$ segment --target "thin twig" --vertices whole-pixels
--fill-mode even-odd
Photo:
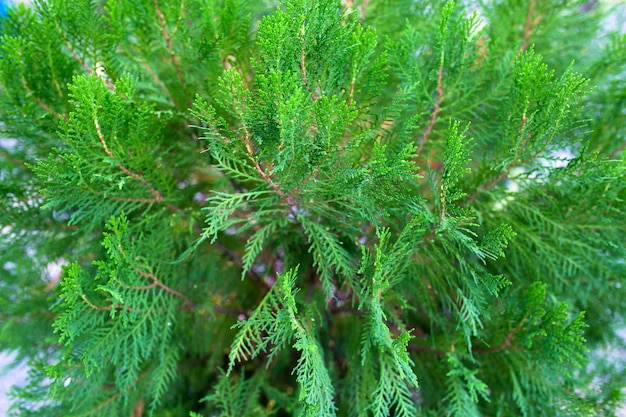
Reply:
[[[141,61],[142,66],[143,66],[153,79],[162,89],[165,93],[172,101],[173,104],[178,108],[178,104],[176,100],[171,93],[171,92],[168,88],[160,78],[149,65],[146,61]]]
[[[93,194],[112,201],[129,202],[147,204],[152,204],[160,202],[161,200],[155,198],[149,199],[126,197],[122,197],[106,194],[96,190],[90,186],[89,186],[87,182],[83,182],[82,185],[89,191]]]
[[[473,351],[480,354],[485,354],[496,353],[504,350],[508,348],[512,348],[518,350],[522,349],[513,345],[512,342],[514,340],[515,334],[520,331],[527,318],[525,315],[520,322],[514,329],[510,330],[501,345],[497,347],[488,349],[477,349]]]
[[[63,118],[61,119],[67,120],[67,116],[58,113],[45,104],[42,100],[35,96],[33,90],[31,90],[27,84],[25,79],[22,77],[22,85],[25,90],[29,95],[33,97],[38,106],[51,115],[58,119]]]
[[[112,310],[113,306],[111,305],[105,307],[101,307],[94,304],[90,301],[88,299],[83,293],[81,296],[81,297],[85,303],[91,307],[92,309],[100,311],[108,311]]]
[[[125,388],[124,391],[115,393],[115,394],[100,404],[94,409],[81,414],[78,417],[86,416],[95,414],[99,411],[118,398],[123,392],[133,388],[151,371],[151,368],[148,368],[140,374],[136,381],[129,387]]]
[[[608,158],[612,159],[616,157],[619,154],[623,152],[626,148],[626,143],[624,143],[608,155]]]
[[[440,109],[441,102],[443,98],[444,90],[442,83],[443,68],[444,68],[443,61],[439,68],[437,76],[437,96],[434,109],[433,110],[429,124],[426,129],[417,150],[416,155],[420,154],[433,128]]]
[[[85,60],[80,57],[73,48],[67,39],[65,39],[65,44],[68,49],[75,60],[80,63],[83,68],[89,73],[93,73],[94,72],[92,68],[85,62]]]
[[[62,32],[63,36],[65,40],[65,44],[74,59],[90,74],[94,74],[95,70],[87,64],[85,60],[78,55],[67,39],[66,33]],[[115,92],[115,85],[106,79],[100,77],[104,82],[108,89]]]
[[[153,196],[157,202],[164,201],[164,196],[154,188],[144,179],[143,175],[134,172],[130,170],[120,163],[119,162],[116,164],[118,168],[131,177],[140,180],[143,185],[147,188]],[[105,152],[110,158],[115,160],[114,156],[108,147],[101,129],[99,123],[98,119],[94,116],[94,124],[99,140],[103,147]]]
[[[520,47],[520,51],[525,50],[528,46],[529,40],[532,33],[532,29],[531,28],[533,11],[535,0],[530,0],[528,8],[524,27],[523,32],[523,42]]]
[[[254,165],[256,170],[261,176],[270,186],[283,200],[287,201],[287,196],[277,184],[273,180],[270,175],[260,164],[254,157],[254,150],[252,146],[251,140],[251,135],[245,122],[243,122],[244,135],[243,140],[249,158]],[[241,104],[244,108],[241,109],[242,120],[245,109],[245,104]]]
[[[160,23],[163,37],[165,41],[173,64],[175,68],[180,82],[183,88],[185,88],[185,81],[182,72],[175,54],[173,50],[172,45],[171,39],[167,32],[165,19],[158,5],[158,1],[154,0],[155,9]]]
[[[349,95],[347,105],[348,108],[352,105],[354,97],[355,84],[356,80],[354,76],[351,81],[351,82],[349,90]],[[341,144],[341,148],[343,149],[347,145],[348,135],[348,126],[346,126],[343,136]]]
[[[183,299],[185,307],[192,311],[195,307],[194,303],[192,302],[182,293],[169,287],[161,282],[154,274],[146,272],[142,270],[136,265],[130,262],[128,262],[130,266],[132,266],[135,271],[142,276],[151,280],[153,284],[146,286],[142,286],[134,287],[132,288],[144,290],[152,288],[156,286],[173,295],[179,298]],[[121,244],[117,244],[117,249],[124,259],[127,259],[127,256]]]
[[[537,28],[539,24],[543,19],[545,15],[540,15],[533,19],[534,8],[535,4],[535,0],[530,0],[525,22],[523,30],[523,41],[518,51],[518,55],[522,51],[526,50],[530,42],[530,39],[534,32]]]
[[[312,92],[312,97],[312,101],[316,101],[317,97],[316,92],[311,90],[311,87],[307,75],[305,61],[305,41],[304,37],[305,33],[305,29],[304,24],[301,29],[301,41],[302,45],[300,61],[301,70],[303,77],[303,81],[309,92]]]
[[[158,287],[171,294],[183,300],[183,304],[189,309],[191,310],[195,308],[194,302],[192,302],[182,293],[169,287],[161,282],[156,276],[150,273],[145,272],[138,268],[137,266],[133,265],[134,269],[142,276],[150,279],[153,281],[153,285]]]
[[[539,156],[543,152],[544,152],[550,141],[548,141],[538,150],[526,159],[516,162],[515,159],[517,159],[521,150],[527,142],[525,139],[520,145],[516,154],[514,161],[498,176],[487,183],[479,187],[475,192],[471,194],[467,197],[466,201],[470,202],[477,196],[495,185],[501,181],[508,177],[509,174],[512,169],[518,166],[523,165],[533,160]]]

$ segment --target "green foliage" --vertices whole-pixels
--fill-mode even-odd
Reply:
[[[0,23],[0,283],[0,349],[11,351],[31,366],[28,381],[12,392],[14,416],[221,416],[379,417],[448,416],[614,416],[625,391],[624,364],[600,352],[625,347],[618,333],[626,312],[626,231],[625,104],[626,42],[623,33],[603,30],[605,17],[618,9],[588,1],[516,0],[433,2],[418,0],[292,0],[276,1],[215,0],[43,0],[15,7]]]

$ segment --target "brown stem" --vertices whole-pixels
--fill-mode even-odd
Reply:
[[[304,24],[301,29],[301,34],[302,38],[301,39],[302,47],[300,61],[301,70],[303,77],[303,81],[309,92],[311,92],[311,87],[308,80],[305,63],[305,50],[304,45],[305,41],[304,37],[305,31]],[[314,90],[312,93],[312,102],[317,100],[316,92]]]
[[[148,199],[136,198],[126,197],[122,197],[110,195],[100,192],[94,189],[87,184],[87,182],[82,182],[83,186],[91,193],[106,199],[114,201],[129,202],[139,203],[146,204],[152,204],[160,202],[160,200],[156,198]]]
[[[27,84],[25,79],[22,77],[22,85],[25,90],[29,95],[33,97],[38,106],[51,115],[58,119],[63,118],[61,119],[67,120],[67,116],[60,114],[56,112],[42,101],[42,100],[35,96],[33,90],[31,90]]]
[[[164,200],[164,196],[154,188],[144,179],[143,175],[134,172],[130,170],[120,163],[117,163],[117,167],[129,176],[134,178],[140,180],[143,185],[148,189],[153,196],[156,201],[159,202]],[[100,127],[98,119],[94,115],[94,124],[99,140],[103,147],[105,152],[111,159],[115,159],[106,142],[103,134]]]
[[[511,170],[516,167],[527,163],[533,160],[538,156],[545,150],[549,143],[548,141],[537,151],[529,157],[523,160],[519,161],[515,161],[519,156],[523,147],[524,147],[527,142],[526,138],[520,145],[517,151],[516,156],[513,162],[497,177],[479,187],[475,192],[471,194],[467,197],[467,201],[470,202],[477,196],[488,189],[492,187],[507,177]]]
[[[61,31],[63,36],[65,39],[65,44],[74,59],[90,74],[94,74],[95,72],[93,68],[87,64],[85,60],[79,56],[75,50],[69,42],[65,33]],[[115,85],[109,81],[105,79],[103,79],[108,89],[115,92]]]
[[[75,60],[80,63],[83,68],[89,73],[93,73],[94,72],[92,68],[85,62],[85,60],[80,57],[73,48],[67,39],[65,39],[65,44],[68,49]]]
[[[287,196],[277,184],[273,180],[270,175],[260,164],[254,157],[254,150],[250,139],[251,135],[244,121],[243,127],[244,129],[244,134],[243,141],[249,158],[255,167],[257,171],[261,176],[270,186],[283,200],[287,200]],[[243,118],[244,108],[241,110],[242,120]]]
[[[609,158],[612,159],[623,152],[626,148],[626,142],[625,142],[615,150],[608,155]]]
[[[477,349],[473,351],[480,354],[485,354],[496,353],[504,350],[508,348],[512,348],[518,350],[522,349],[512,344],[516,333],[520,331],[527,318],[526,315],[515,328],[509,331],[502,344],[494,348],[486,349]]]
[[[185,295],[180,292],[169,287],[164,284],[154,275],[150,273],[147,273],[141,270],[136,266],[133,265],[133,268],[142,276],[150,279],[154,282],[151,286],[147,286],[146,289],[155,286],[157,286],[167,292],[179,298],[183,299],[183,303],[189,310],[193,310],[195,307],[194,303],[189,300]]]
[[[523,41],[518,52],[526,50],[530,42],[530,39],[534,32],[537,28],[539,24],[543,19],[544,15],[541,15],[533,19],[533,15],[535,3],[535,0],[530,0],[528,8],[525,22],[523,32]]]
[[[185,81],[182,72],[175,54],[173,50],[172,45],[171,39],[167,32],[166,26],[166,22],[162,13],[158,5],[157,0],[154,0],[155,9],[160,23],[163,37],[165,41],[173,64],[175,68],[180,82],[183,88],[185,88]]]
[[[161,282],[154,274],[146,272],[142,270],[136,265],[130,262],[129,261],[129,265],[133,267],[137,273],[146,278],[148,278],[152,281],[152,285],[132,287],[136,289],[143,290],[158,287],[171,294],[179,298],[183,299],[185,307],[192,311],[195,307],[194,303],[189,300],[185,295],[180,292],[169,287]],[[127,259],[127,255],[120,244],[118,244],[117,249],[124,259]]]
[[[86,416],[95,414],[99,411],[118,398],[124,391],[118,392],[100,404],[94,409],[79,415],[78,417]],[[133,388],[148,374],[151,369],[149,368],[142,372],[139,376],[137,380],[131,386],[126,388],[125,391]]]
[[[156,198],[152,199],[147,199],[131,198],[123,197],[109,196],[102,193],[99,193],[94,191],[94,193],[98,194],[102,196],[111,200],[117,201],[128,202],[132,202],[146,204],[153,204],[161,201],[162,200]]]
[[[301,54],[300,65],[304,83],[310,91],[310,89],[307,77],[305,62],[305,58],[304,39],[304,26],[303,26],[301,31],[302,37],[301,41],[302,45]]]
[[[319,166],[316,166],[306,179],[291,192],[288,198],[288,200],[292,200],[295,196],[308,182],[312,178],[319,172]]]
[[[160,78],[153,70],[146,61],[142,61],[141,63],[142,65],[150,75],[156,83],[160,86],[167,96],[171,99],[173,104],[178,108],[178,104],[176,100],[173,96],[170,91],[164,83]]]
[[[347,105],[348,109],[352,104],[353,102],[354,91],[355,87],[355,79],[354,77],[352,78],[349,90],[349,95]],[[344,132],[341,144],[341,148],[345,148],[348,138],[348,125],[344,131]]]
[[[15,165],[18,165],[23,167],[27,166],[25,162],[19,159],[14,157],[8,153],[3,151],[0,151],[0,159],[7,161]]]
[[[420,154],[433,128],[440,109],[441,102],[443,98],[444,90],[442,83],[443,67],[443,61],[439,68],[437,76],[437,96],[434,109],[431,115],[430,121],[425,131],[416,153],[416,156]]]

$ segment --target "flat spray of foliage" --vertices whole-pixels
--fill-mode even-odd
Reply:
[[[600,33],[607,7],[594,1],[496,0],[471,4],[420,0],[284,0],[279,4],[258,0],[40,0],[30,10],[21,5],[0,23],[0,100],[2,137],[0,152],[0,347],[30,361],[28,384],[13,391],[13,415],[51,417],[221,416],[226,417],[593,416],[613,415],[626,382],[621,365],[596,354],[608,345],[619,346],[614,330],[626,314],[626,168],[623,149],[626,144],[626,35]],[[60,277],[50,272],[54,265],[64,264]]]

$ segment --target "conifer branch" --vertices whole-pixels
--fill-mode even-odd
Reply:
[[[140,374],[136,381],[129,387],[127,387],[124,391],[120,391],[116,393],[100,404],[95,408],[79,415],[75,417],[83,417],[93,415],[104,408],[111,403],[121,396],[124,392],[129,390],[135,387],[151,370],[151,368],[148,368]]]
[[[35,96],[34,91],[30,89],[25,80],[22,76],[22,85],[25,90],[29,96],[33,97],[37,105],[45,111],[53,116],[58,119],[62,119],[67,120],[67,118],[64,114],[60,114],[55,111],[47,105],[39,98]]]
[[[141,63],[145,70],[149,73],[152,78],[157,84],[170,99],[174,105],[174,106],[178,107],[177,100],[174,98],[169,89],[151,67],[147,60],[141,60]]]
[[[543,19],[544,15],[541,15],[536,18],[533,17],[534,8],[536,0],[530,0],[528,8],[525,22],[523,30],[523,41],[519,49],[518,54],[522,51],[526,50],[529,45],[531,37],[539,24]]]
[[[349,88],[349,98],[347,104],[348,109],[351,105],[352,105],[354,96],[355,85],[356,81],[356,77],[353,77]]]
[[[180,82],[183,88],[185,88],[186,84],[179,64],[176,56],[173,50],[171,39],[167,32],[166,23],[165,19],[158,5],[158,0],[154,0],[154,4],[155,8],[160,24],[162,32],[162,35],[165,41],[170,57],[175,68]]]
[[[306,70],[305,53],[305,41],[304,37],[305,33],[305,27],[304,24],[301,28],[301,43],[302,45],[300,59],[300,67],[302,74],[304,83],[308,91],[312,93],[312,101],[317,101],[317,96],[315,91],[312,92],[310,84],[308,79]]]
[[[520,47],[520,51],[526,50],[531,34],[531,25],[532,21],[533,11],[535,0],[530,0],[529,3],[528,9],[523,31],[523,42]]]
[[[480,186],[475,192],[471,194],[467,197],[467,201],[469,202],[473,201],[475,197],[499,183],[501,181],[507,178],[511,170],[518,166],[523,165],[532,161],[544,152],[549,143],[549,141],[545,143],[542,147],[530,156],[520,161],[515,161],[519,156],[521,150],[527,142],[523,141],[518,149],[516,156],[514,159],[501,174],[487,183]]]
[[[156,287],[158,287],[171,294],[177,297],[182,299],[185,307],[190,310],[193,310],[195,307],[194,303],[182,293],[169,287],[161,282],[154,274],[146,272],[141,269],[136,265],[128,260],[126,254],[121,245],[118,244],[117,248],[121,255],[138,274],[146,278],[148,278],[152,281],[152,285],[133,287],[134,289],[144,290]]]
[[[542,0],[524,0],[514,14],[496,2],[482,2],[489,33],[500,40],[483,60],[480,16],[467,17],[467,2],[448,1],[426,10],[429,0],[377,3],[367,0],[331,0],[290,0],[284,8],[276,2],[220,1],[211,7],[172,0],[123,0],[94,8],[93,2],[37,1],[34,12],[20,7],[6,18],[8,30],[0,45],[0,106],[6,115],[0,128],[19,142],[5,141],[0,148],[1,174],[8,178],[0,189],[7,211],[0,214],[0,268],[5,270],[0,298],[12,301],[0,315],[7,346],[25,358],[45,350],[60,359],[57,365],[35,367],[29,384],[17,390],[17,409],[47,415],[153,415],[213,413],[239,416],[263,414],[316,417],[371,414],[376,416],[552,414],[592,410],[600,397],[622,388],[618,373],[584,372],[583,316],[572,319],[581,305],[590,308],[589,348],[593,352],[611,330],[601,326],[605,308],[624,315],[616,287],[624,285],[625,229],[620,222],[626,210],[624,166],[588,152],[587,139],[611,158],[623,151],[616,122],[613,65],[623,52],[621,43],[598,54],[580,54],[579,68],[606,69],[593,71],[599,94],[586,94],[583,78],[563,68],[576,54],[594,47],[592,42],[578,42],[598,28],[600,11],[581,15],[578,2],[560,2],[555,12]],[[563,168],[536,160],[556,149],[580,148],[579,157]],[[502,182],[524,177],[528,188],[505,207],[494,204],[511,194]],[[196,133],[182,107],[192,91],[199,93],[191,117],[199,120]],[[35,340],[52,321],[59,345]],[[590,134],[577,122],[591,118],[608,126]],[[52,377],[55,397],[46,403],[40,386]],[[611,385],[600,394],[587,383],[606,376]],[[49,265],[49,281],[42,283],[31,272]],[[420,401],[415,371],[421,370],[422,393],[438,401]],[[171,151],[166,171],[154,158]],[[514,172],[540,169],[540,179]],[[421,179],[415,163],[431,169]],[[69,263],[57,279],[56,263]],[[207,406],[197,403],[199,392],[206,393]],[[376,32],[361,26],[372,19]],[[443,118],[452,120],[445,136]],[[407,15],[416,6],[424,13]]]
[[[94,304],[87,298],[85,294],[81,294],[81,297],[85,303],[93,309],[95,310],[102,311],[108,311],[112,310],[113,306],[111,305],[105,307],[101,307]]]
[[[136,272],[142,276],[148,278],[153,281],[153,284],[145,287],[145,289],[152,288],[154,285],[173,295],[183,300],[183,304],[190,310],[193,310],[195,307],[194,303],[189,300],[185,295],[178,291],[171,288],[164,284],[153,274],[144,272],[135,265],[132,265]]]
[[[25,167],[26,163],[22,160],[12,156],[6,152],[1,150],[0,151],[0,159],[6,161],[7,161],[15,165]],[[1,146],[0,149],[2,149]]]
[[[444,66],[442,57],[442,61],[439,68],[437,75],[437,97],[435,102],[435,106],[431,115],[430,121],[425,131],[421,141],[416,152],[416,156],[420,154],[433,128],[439,112],[442,99],[443,99],[444,89],[442,83],[442,78]]]
[[[498,346],[494,348],[486,349],[477,349],[473,351],[480,354],[487,354],[496,353],[504,350],[510,348],[517,350],[524,350],[521,348],[513,345],[512,343],[516,335],[522,328],[527,319],[525,315],[518,325],[513,329],[508,332],[506,336],[504,341]]]
[[[351,83],[349,89],[348,99],[347,103],[347,107],[350,108],[353,102],[354,97],[354,93],[356,81],[356,76],[354,76],[351,81]],[[343,151],[343,147],[344,149],[347,144],[348,138],[348,126],[346,126],[341,143],[342,153]]]
[[[290,201],[294,200],[295,196],[319,171],[320,167],[318,164],[311,172],[302,182],[302,183],[297,186],[290,194],[286,200]]]
[[[98,75],[94,69],[89,65],[87,63],[82,57],[80,57],[76,51],[69,42],[67,34],[59,27],[58,22],[55,21],[55,25],[57,25],[57,29],[61,32],[65,44],[67,48],[72,56],[83,68],[88,74],[93,74]],[[109,81],[106,77],[100,77],[104,82],[107,87],[110,91],[115,91],[115,85]]]
[[[125,197],[121,197],[105,193],[98,191],[92,187],[86,182],[83,182],[81,185],[87,189],[87,190],[93,194],[104,198],[112,201],[129,202],[145,204],[153,204],[162,201],[156,198],[149,199],[143,198]]]
[[[115,164],[118,168],[131,177],[139,180],[149,191],[154,197],[157,202],[164,201],[164,196],[149,184],[141,174],[138,174],[130,170],[120,163]],[[94,124],[97,134],[99,140],[105,152],[111,159],[115,160],[114,156],[108,147],[101,129],[99,123],[98,118],[94,116]]]
[[[287,200],[287,196],[277,184],[273,180],[271,176],[261,165],[254,157],[254,152],[253,147],[251,141],[251,135],[246,124],[244,123],[243,127],[244,129],[244,134],[243,141],[249,158],[252,163],[257,171],[261,176],[270,186],[283,200]]]
[[[609,159],[613,159],[614,158],[620,154],[623,153],[626,148],[626,142],[623,143],[623,144],[609,154],[608,157]]]

